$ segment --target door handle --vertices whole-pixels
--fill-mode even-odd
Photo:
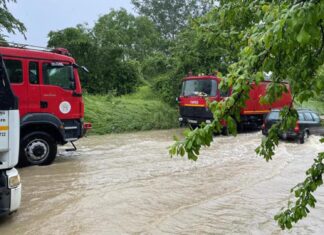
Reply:
[[[48,102],[46,101],[40,101],[40,108],[44,108],[42,109],[48,108]]]

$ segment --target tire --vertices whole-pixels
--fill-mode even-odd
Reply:
[[[303,132],[299,138],[299,142],[300,144],[304,144],[305,142],[305,132]]]
[[[308,139],[310,135],[310,131],[308,130],[306,130],[306,133],[305,138]]]
[[[189,123],[189,127],[193,130],[194,130],[200,126],[197,124],[193,124]]]
[[[26,135],[22,137],[20,151],[19,162],[19,166],[34,165],[50,165],[55,159],[57,152],[57,144],[54,138],[45,132],[38,131],[40,132],[33,132]]]
[[[229,132],[228,127],[223,127],[222,130],[221,134],[225,136],[229,136]]]

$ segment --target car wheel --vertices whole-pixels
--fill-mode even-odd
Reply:
[[[310,136],[310,134],[309,130],[306,130],[305,137],[307,140]]]
[[[300,144],[304,144],[305,142],[305,134],[306,136],[305,132],[302,132],[301,137],[300,135],[299,140]]]
[[[52,163],[55,159],[57,152],[57,144],[55,140],[51,136],[45,132],[33,132],[28,134],[22,138],[19,161],[21,164],[19,165],[48,165]]]
[[[223,127],[222,130],[221,134],[225,136],[229,136],[230,135],[228,127],[226,126],[227,127]]]

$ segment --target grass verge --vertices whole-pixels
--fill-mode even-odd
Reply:
[[[137,93],[120,97],[115,97],[107,95],[85,95],[84,99],[85,103],[85,120],[92,123],[93,127],[91,134],[99,134],[116,133],[138,131],[157,129],[166,129],[178,127],[178,111],[176,108],[172,107],[157,99],[151,91],[149,87],[142,87]]]

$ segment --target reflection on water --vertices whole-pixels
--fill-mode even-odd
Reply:
[[[157,131],[129,134],[90,137],[78,142],[78,153],[63,153],[52,166],[44,167],[34,167],[21,169],[23,184],[23,196],[22,207],[18,213],[0,222],[0,234],[132,234],[136,233],[149,234],[282,234],[273,220],[274,216],[282,206],[286,205],[290,188],[303,179],[305,170],[311,163],[317,152],[324,151],[317,138],[313,136],[303,145],[292,143],[282,143],[273,161],[268,163],[256,156],[254,150],[260,142],[261,133],[242,134],[237,137],[217,137],[212,147],[203,151],[199,162],[193,162],[180,158],[170,159],[167,153],[167,148],[172,142],[172,137],[175,133],[180,134],[180,129],[171,131]],[[324,229],[324,190],[320,189],[317,194],[318,205],[309,218],[301,222],[288,234],[321,234]]]

